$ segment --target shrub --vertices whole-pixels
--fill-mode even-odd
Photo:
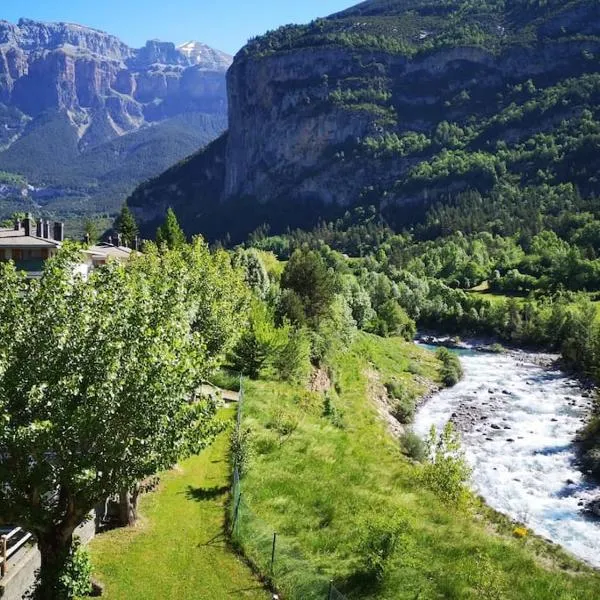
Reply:
[[[395,400],[392,409],[392,415],[400,422],[404,424],[410,423],[413,420],[416,408],[414,400],[399,381],[393,381],[385,384],[386,389],[389,395]]]
[[[299,424],[299,421],[297,417],[288,411],[280,407],[275,413],[272,418],[267,424],[267,428],[275,430],[282,438],[291,436],[297,428]]]
[[[324,396],[323,405],[323,416],[329,420],[331,424],[340,429],[343,429],[345,426],[344,421],[344,417],[343,412],[339,410],[335,403],[331,393],[327,391]]]
[[[400,443],[402,451],[405,455],[417,462],[423,462],[427,456],[427,448],[425,442],[416,434],[413,431],[409,430],[402,435],[400,439]]]
[[[230,358],[233,368],[253,379],[257,379],[261,373],[272,361],[284,342],[285,331],[275,328],[272,317],[266,305],[260,301],[255,301],[252,307],[248,326],[240,338]]]
[[[428,462],[423,466],[422,477],[423,483],[428,487],[443,501],[449,505],[458,508],[466,505],[470,497],[466,484],[470,476],[471,471],[465,460],[461,447],[460,440],[451,422],[448,422],[439,437],[434,426],[432,426],[427,444],[427,454]]]
[[[308,334],[304,329],[290,331],[288,340],[274,359],[274,366],[281,380],[293,383],[301,384],[306,381],[311,370],[311,347],[310,338]]]
[[[451,387],[457,384],[463,376],[463,372],[459,357],[455,354],[451,352],[446,348],[442,347],[437,350],[436,357],[440,360],[442,364],[440,373],[442,381],[446,386]]]
[[[85,596],[90,594],[92,590],[91,578],[92,568],[90,557],[88,551],[82,547],[79,539],[75,538],[72,546],[70,555],[64,571],[60,578],[61,594],[65,600],[81,596]]]
[[[402,538],[408,529],[407,520],[397,515],[389,516],[378,514],[372,514],[359,527],[359,542],[357,553],[360,558],[359,574],[364,577],[377,582],[382,581],[394,555],[402,543]]]
[[[252,453],[252,433],[249,427],[245,427],[240,429],[235,429],[232,431],[230,445],[231,464],[237,467],[239,475],[242,476],[248,471]]]
[[[234,371],[223,369],[219,369],[210,376],[210,383],[222,389],[234,391],[240,391],[240,375]]]
[[[403,424],[407,424],[411,422],[414,418],[416,408],[413,400],[409,398],[403,398],[405,399],[396,400],[393,406],[392,410],[392,414],[399,422]]]

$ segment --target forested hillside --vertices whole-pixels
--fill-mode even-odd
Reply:
[[[396,229],[421,223],[427,210],[434,204],[463,208],[479,202],[501,221],[546,196],[561,197],[567,184],[588,203],[598,194],[600,66],[600,7],[594,0],[577,0],[565,3],[512,1],[452,2],[422,0],[410,2],[366,2],[337,15],[302,26],[287,26],[250,41],[236,58],[228,76],[230,112],[228,137],[169,173],[140,187],[129,200],[143,221],[149,222],[170,203],[184,219],[189,232],[200,231],[215,239],[229,234],[238,240],[265,221],[275,233],[289,226],[310,226],[356,205],[374,205]],[[475,231],[486,225],[482,221],[470,224]]]

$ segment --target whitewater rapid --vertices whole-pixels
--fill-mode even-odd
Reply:
[[[587,483],[575,464],[576,454],[573,442],[577,432],[582,426],[591,402],[586,393],[577,382],[555,368],[540,366],[535,355],[511,353],[501,355],[470,352],[462,352],[461,359],[464,370],[464,379],[453,388],[444,390],[433,397],[420,408],[415,418],[414,431],[425,438],[433,424],[439,429],[452,419],[460,430],[466,457],[473,470],[471,486],[494,508],[525,524],[535,532],[561,545],[575,555],[600,568],[600,521],[587,518],[582,509],[592,499],[600,497],[600,487]]]

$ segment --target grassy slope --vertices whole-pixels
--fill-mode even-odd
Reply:
[[[267,572],[270,555],[269,539],[275,529],[279,535],[275,580],[287,599],[323,598],[329,578],[350,598],[408,599],[463,599],[488,598],[558,600],[590,600],[598,598],[600,577],[558,550],[531,537],[521,541],[511,537],[512,526],[500,517],[496,526],[479,514],[475,518],[451,512],[417,482],[417,469],[402,456],[395,441],[388,435],[367,398],[367,383],[364,373],[370,361],[381,368],[382,379],[395,375],[408,381],[419,352],[413,345],[361,335],[352,349],[337,364],[339,396],[334,403],[343,413],[344,429],[337,428],[323,414],[323,398],[286,385],[261,381],[247,384],[244,422],[252,428],[255,454],[248,474],[243,480],[244,507],[241,532],[246,553]],[[358,532],[366,520],[376,514],[402,514],[409,522],[409,531],[381,588],[367,585],[352,577],[356,570]],[[421,373],[431,375],[436,365],[431,356],[420,354]],[[289,436],[290,423],[298,425]]]
[[[137,529],[118,529],[98,537],[91,543],[91,552],[97,578],[106,584],[105,597],[109,600],[181,600],[224,600],[234,599],[263,600],[270,597],[245,565],[229,548],[223,536],[224,519],[229,483],[229,463],[227,459],[228,434],[224,433],[205,453],[184,462],[180,468],[163,475],[159,491],[143,497],[141,504],[141,526]]]

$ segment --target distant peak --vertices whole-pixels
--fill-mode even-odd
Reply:
[[[226,53],[216,50],[205,44],[198,41],[192,40],[177,46],[177,50],[185,56],[192,62],[197,64],[210,65],[221,67],[228,67],[232,62],[232,57]]]

